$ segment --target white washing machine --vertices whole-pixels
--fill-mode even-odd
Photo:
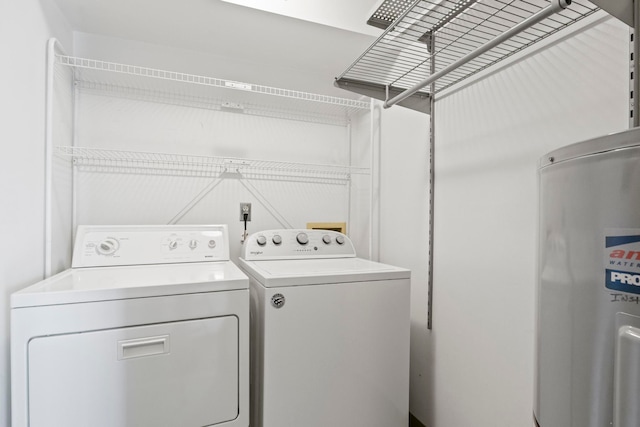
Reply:
[[[249,276],[251,296],[251,427],[403,427],[408,426],[410,310],[410,271],[358,258],[351,241],[341,233],[319,230],[271,230],[251,235],[244,245],[239,265]]]
[[[226,226],[79,226],[74,250],[72,268],[11,295],[12,426],[116,427],[125,426],[140,427],[153,426],[188,427],[192,426],[247,427],[249,423],[249,300],[248,279],[229,259],[228,231]]]

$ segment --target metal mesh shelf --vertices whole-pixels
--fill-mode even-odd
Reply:
[[[328,123],[345,124],[354,115],[370,109],[369,103],[357,100],[278,88],[198,75],[62,55],[56,55],[56,64],[73,68],[76,87],[81,90],[102,91],[117,95],[146,100],[157,99],[161,101],[204,108],[228,110],[245,113]]]
[[[418,0],[413,3],[337,80],[353,81],[402,89],[410,88],[462,58],[550,5],[550,0]],[[587,0],[574,0],[568,8],[532,26],[435,81],[434,94],[442,91],[590,15],[599,9]]]
[[[369,168],[332,165],[310,164],[225,157],[202,156],[178,154],[112,150],[82,147],[58,146],[55,151],[58,156],[71,157],[75,166],[81,171],[92,172],[123,173],[201,177],[223,177],[254,179],[265,179],[342,184],[348,183],[353,175],[369,175]]]

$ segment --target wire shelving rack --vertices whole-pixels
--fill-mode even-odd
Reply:
[[[370,110],[370,103],[364,101],[299,91],[206,76],[71,56],[56,54],[56,64],[71,67],[74,71],[74,83],[78,89],[82,90],[103,92],[131,98],[220,110],[306,121],[340,125],[348,125],[352,116]]]
[[[408,89],[460,59],[549,6],[551,0],[417,0],[387,28],[387,29],[353,64],[337,78],[338,82],[348,80],[404,89]],[[549,17],[505,41],[483,54],[467,62],[455,70],[436,80],[433,94],[440,92],[507,58],[598,11],[598,7],[587,0],[574,0],[566,9]]]
[[[350,182],[352,175],[369,175],[369,168],[263,160],[227,157],[204,156],[180,154],[103,149],[83,147],[56,146],[56,155],[71,158],[75,166],[81,171],[88,172],[121,173],[155,175],[163,175],[214,178],[224,177],[235,178],[314,182],[333,184],[346,184]]]
[[[261,85],[199,75],[71,56],[55,53],[55,66],[73,69],[73,84],[77,90],[122,98],[199,108],[343,126],[349,124],[353,116],[370,111],[370,102]],[[75,146],[57,145],[54,150],[57,156],[71,158],[78,170],[85,172],[127,173],[217,178],[222,177],[347,184],[354,174],[369,174],[370,168],[335,165],[322,165],[235,158],[103,149]]]

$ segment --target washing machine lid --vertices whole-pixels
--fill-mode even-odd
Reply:
[[[231,261],[218,262],[110,267],[76,268],[69,269],[17,292],[11,294],[11,308],[38,306],[66,304],[174,295],[248,289],[248,277]]]
[[[410,270],[359,258],[336,258],[334,259],[309,259],[253,261],[239,260],[240,267],[249,275],[266,287],[296,286],[371,281],[406,279],[410,279]]]

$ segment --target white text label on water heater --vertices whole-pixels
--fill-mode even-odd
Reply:
[[[627,229],[615,230],[611,229],[606,231],[605,236],[605,285],[607,289],[622,292],[636,294],[640,294],[640,229]]]

